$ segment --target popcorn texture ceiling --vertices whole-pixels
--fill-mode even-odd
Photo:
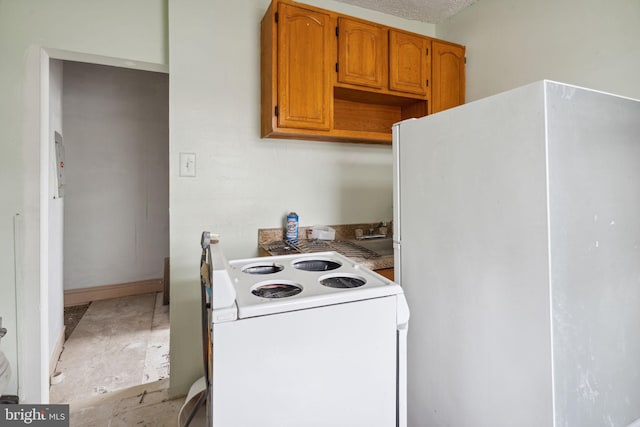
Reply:
[[[439,23],[454,15],[471,4],[478,0],[338,0],[338,1],[368,9],[377,11],[407,19],[420,21],[430,23]]]

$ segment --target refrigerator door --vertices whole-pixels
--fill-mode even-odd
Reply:
[[[400,190],[401,186],[400,181],[400,123],[393,125],[392,132],[392,147],[394,163],[393,164],[393,234],[394,264],[395,268],[394,275],[394,281],[402,286],[402,275],[400,266],[402,265],[401,252],[401,247],[402,235],[400,225],[400,211],[402,206],[400,200]]]

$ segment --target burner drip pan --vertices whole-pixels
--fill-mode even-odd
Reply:
[[[302,286],[293,282],[283,280],[278,281],[272,281],[257,283],[252,290],[252,294],[263,298],[274,299],[291,297],[302,292]]]
[[[273,274],[281,271],[285,268],[282,265],[274,263],[256,263],[247,265],[242,268],[242,272],[249,274],[260,275],[269,274]]]
[[[345,289],[352,288],[356,288],[362,286],[366,284],[366,280],[362,277],[356,275],[350,274],[341,274],[337,273],[332,275],[324,276],[319,279],[319,282],[324,286],[332,288]]]
[[[338,269],[343,265],[340,262],[329,259],[304,259],[302,260],[294,261],[292,264],[294,268],[301,270],[310,271],[328,271]]]

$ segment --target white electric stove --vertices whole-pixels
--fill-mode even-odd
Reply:
[[[210,245],[209,268],[212,281],[211,322],[211,390],[209,400],[209,412],[213,427],[258,426],[262,427],[313,426],[376,427],[406,426],[406,338],[409,310],[400,286],[335,252],[243,259],[226,262],[217,242]]]

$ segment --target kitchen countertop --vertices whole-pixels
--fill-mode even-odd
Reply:
[[[336,232],[335,241],[327,241],[331,247],[325,250],[334,250],[348,257],[357,263],[372,270],[380,270],[394,267],[394,259],[393,255],[385,255],[379,256],[363,254],[351,250],[352,244],[357,244],[355,237],[355,229],[361,229],[367,234],[370,229],[378,230],[378,223],[366,223],[362,224],[330,225]],[[283,255],[282,250],[285,233],[284,228],[266,228],[258,230],[258,243],[259,247],[263,253],[271,255]],[[312,227],[299,227],[299,243],[303,253],[308,253],[322,249],[312,247],[321,245],[324,241],[318,241],[306,238],[311,236]],[[390,223],[386,229],[391,231],[392,227]],[[391,233],[388,233],[386,237],[391,238]],[[307,251],[311,246],[312,250]]]

